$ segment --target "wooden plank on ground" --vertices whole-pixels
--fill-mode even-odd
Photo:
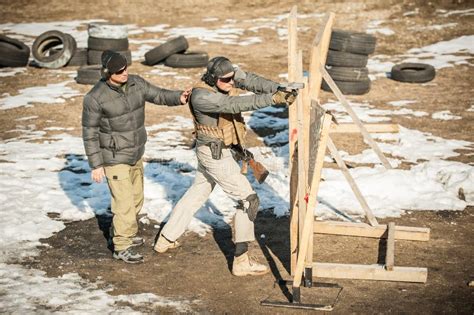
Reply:
[[[364,126],[369,133],[399,133],[399,124],[364,124]],[[360,133],[360,130],[358,126],[354,124],[344,123],[338,124],[340,125],[333,124],[330,133]]]
[[[322,234],[342,235],[359,237],[382,238],[388,238],[387,225],[381,225],[371,226],[365,223],[342,222],[332,221],[315,221],[314,228],[315,233]],[[430,229],[428,228],[400,226],[396,225],[395,228],[394,239],[400,240],[428,241],[430,238]]]
[[[388,235],[386,243],[386,252],[385,263],[385,267],[387,271],[393,271],[394,265],[394,258],[395,252],[394,254],[395,246],[395,223],[391,221],[388,225]]]
[[[384,265],[369,265],[347,264],[325,263],[318,262],[313,264],[313,277],[322,278],[347,279],[373,280],[388,281],[410,282],[425,283],[427,280],[427,275],[428,273],[427,268],[413,267],[394,267],[392,271],[387,271],[384,267]]]
[[[288,110],[289,112],[289,162],[288,162],[290,181],[290,232],[290,264],[291,274],[293,274],[296,266],[298,243],[298,216],[299,218],[298,208],[296,204],[297,186],[297,162],[295,153],[295,149],[297,124],[297,110],[296,106],[290,106]],[[288,17],[288,82],[294,82],[297,78],[297,6],[293,6]]]
[[[350,186],[365,213],[370,224],[373,226],[379,225],[376,219],[363,196],[349,171],[346,165],[340,156],[336,147],[332,141],[330,137],[329,138],[327,144],[328,147],[332,156],[336,161],[337,165],[338,165]]]
[[[324,65],[320,64],[319,67],[323,77],[326,82],[330,87],[332,91],[336,96],[352,119],[354,123],[358,126],[364,138],[377,155],[386,169],[390,169],[392,168],[389,162],[384,155],[376,143],[369,134],[360,120],[357,115],[352,108],[349,103],[326,70]]]

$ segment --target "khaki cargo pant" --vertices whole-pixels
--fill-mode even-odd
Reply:
[[[132,237],[136,236],[138,229],[137,216],[142,207],[144,201],[143,182],[143,163],[140,159],[135,165],[120,164],[111,166],[104,167],[105,172],[112,199],[111,206],[113,215],[113,241],[115,251],[121,251],[127,249],[132,243]]]
[[[162,235],[170,241],[175,241],[183,234],[195,214],[207,200],[207,199],[217,183],[223,190],[226,193],[235,200],[242,200],[255,193],[246,177],[240,173],[240,168],[238,163],[234,159],[231,153],[230,149],[223,149],[221,160],[216,160],[212,159],[210,147],[203,145],[197,147],[196,153],[198,160],[198,167],[193,185],[187,191],[175,206],[167,223],[162,230]],[[254,228],[254,223],[250,221],[247,214],[241,209],[237,209],[234,220],[235,233],[234,238],[235,242],[255,241]]]

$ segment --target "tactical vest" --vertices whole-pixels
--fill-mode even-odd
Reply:
[[[218,139],[223,141],[224,145],[229,146],[233,144],[235,145],[239,144],[244,146],[244,142],[246,133],[246,128],[244,120],[241,113],[236,114],[222,113],[219,114],[217,126],[211,126],[198,123],[195,115],[193,109],[191,102],[188,103],[193,117],[196,137],[199,135],[203,135],[209,137]],[[203,82],[199,81],[193,88],[202,88],[207,90],[212,93],[217,93],[215,90]],[[237,90],[233,88],[229,93],[230,96],[234,96],[238,95]]]

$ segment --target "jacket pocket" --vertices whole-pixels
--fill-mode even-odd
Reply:
[[[135,136],[135,132],[131,131],[127,132],[113,133],[111,135],[112,142],[110,143],[114,146],[111,147],[117,151],[128,148],[135,147],[136,145]]]

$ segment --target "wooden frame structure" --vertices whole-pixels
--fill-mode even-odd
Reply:
[[[313,277],[418,282],[426,282],[428,269],[413,267],[394,267],[394,256],[395,240],[410,240],[425,241],[429,240],[430,229],[424,228],[397,226],[393,223],[386,225],[379,225],[369,206],[347,168],[330,136],[331,133],[342,132],[360,132],[364,139],[375,152],[386,169],[392,169],[391,165],[368,132],[397,132],[399,127],[391,125],[364,126],[325,68],[326,58],[335,14],[328,13],[312,44],[308,78],[303,77],[303,65],[302,51],[298,50],[297,29],[297,9],[295,5],[289,14],[288,27],[288,82],[305,82],[305,88],[301,90],[294,105],[289,107],[289,159],[290,181],[290,244],[292,285],[294,294],[298,294],[297,302],[299,302],[299,289],[302,283],[311,288]],[[313,211],[316,205],[320,179],[326,147],[344,175],[366,215],[369,224],[328,221],[315,221]],[[387,238],[386,264],[366,265],[320,263],[313,262],[313,243],[314,233],[380,238]],[[332,125],[332,116],[322,110],[319,104],[320,87],[323,77],[354,122],[354,124]]]

